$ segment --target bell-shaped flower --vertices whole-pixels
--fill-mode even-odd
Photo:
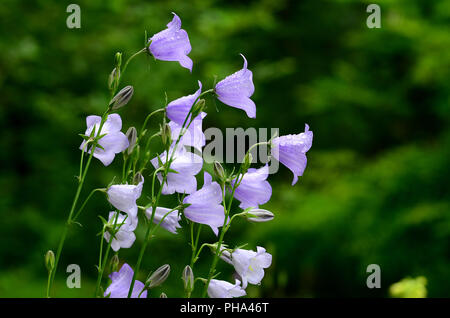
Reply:
[[[202,120],[207,114],[203,112],[198,116],[196,117],[185,131],[183,136],[181,138],[179,144],[181,146],[188,146],[192,147],[201,151],[206,142],[206,139],[202,127]],[[182,126],[177,123],[173,121],[169,121],[169,126],[171,130],[171,137],[174,142],[178,139],[179,135],[180,135]]]
[[[165,228],[168,231],[177,234],[177,228],[181,228],[179,222],[181,218],[178,213],[178,210],[174,210],[170,212],[172,209],[161,207],[156,207],[155,214],[153,219],[153,223],[158,224],[161,222],[161,227]],[[150,220],[152,215],[152,209],[150,206],[145,212],[148,219]]]
[[[176,193],[174,192],[191,194],[197,190],[197,182],[195,176],[202,169],[203,161],[201,157],[193,153],[186,151],[183,146],[178,146],[173,156],[173,160],[169,168],[177,172],[170,172],[167,174],[166,181],[163,185],[162,194],[166,195]],[[164,164],[170,158],[173,151],[173,146],[169,151],[169,156],[167,156],[167,152],[165,152],[158,157],[153,158],[151,162],[155,169],[159,168],[159,160]],[[163,180],[162,174],[158,172],[157,177],[161,184]]]
[[[247,283],[254,284],[259,284],[264,276],[264,269],[270,267],[272,260],[272,255],[266,252],[264,248],[258,246],[256,252],[251,250],[237,249],[231,254],[231,259],[237,273],[241,277],[244,289],[245,287],[246,289]]]
[[[182,67],[184,67],[192,71],[193,62],[187,55],[191,50],[191,46],[187,32],[183,29],[181,29],[181,19],[173,12],[174,17],[171,22],[167,24],[167,29],[161,31],[153,35],[149,40],[150,44],[148,50],[156,59],[166,61],[178,61]]]
[[[245,174],[242,178],[242,180],[238,186],[235,191],[234,197],[241,202],[240,208],[245,209],[251,207],[258,208],[260,204],[268,202],[272,194],[272,189],[267,179],[269,172],[269,168],[267,164],[265,166],[258,169],[250,168]],[[234,186],[235,181],[233,181],[231,186]]]
[[[108,223],[116,229],[118,229],[113,238],[112,237],[111,247],[114,251],[118,251],[121,248],[130,248],[133,244],[136,238],[134,231],[137,225],[132,223],[132,219],[128,215],[124,215],[113,211],[109,213],[109,218]],[[104,235],[105,240],[109,243],[111,236],[109,232],[105,232]]]
[[[212,182],[212,176],[206,172],[204,174],[204,184],[201,189],[186,197],[182,202],[190,205],[184,209],[184,214],[186,218],[196,223],[205,224],[210,226],[217,237],[218,234],[218,227],[223,226],[225,218],[224,207],[220,204],[222,200],[222,191],[220,185],[216,182]]]
[[[138,209],[136,201],[141,195],[144,179],[142,175],[138,173],[137,177],[138,181],[137,185],[124,184],[112,185],[108,188],[107,192],[108,200],[115,208],[123,212],[127,213],[133,226],[137,225],[138,220],[137,215]]]
[[[241,297],[246,295],[245,290],[241,286],[241,282],[237,279],[234,285],[226,281],[221,280],[211,279],[207,290],[209,298],[228,298]]]
[[[252,79],[252,72],[247,69],[247,61],[243,55],[241,54],[244,60],[244,64],[242,69],[227,77],[215,85],[215,93],[220,101],[230,106],[244,110],[249,118],[256,118],[256,107],[254,102],[250,98],[254,92],[254,85]]]
[[[202,89],[202,85],[200,81],[198,81],[199,89],[193,94],[186,96],[184,96],[170,102],[166,107],[167,116],[170,120],[175,122],[181,126],[185,121],[194,103],[200,95]],[[191,119],[189,117],[188,121]]]
[[[272,156],[293,172],[294,176],[292,184],[293,186],[298,180],[298,176],[302,176],[307,164],[306,152],[312,147],[313,132],[309,131],[309,127],[306,123],[305,128],[305,132],[295,135],[288,135],[277,137],[272,140],[272,148],[271,152]]]
[[[107,118],[101,129],[99,136],[105,135],[100,138],[94,152],[93,156],[101,161],[106,167],[114,160],[115,154],[119,153],[128,148],[129,142],[125,134],[121,132],[122,124],[121,117],[117,114],[110,114]],[[101,123],[101,117],[99,116],[91,115],[86,118],[86,122],[87,128],[84,135],[96,137]],[[86,145],[86,139],[80,144],[80,150],[88,152],[90,155],[92,147],[91,145]]]
[[[128,294],[131,284],[134,273],[133,269],[129,265],[124,263],[119,271],[120,272],[114,272],[109,275],[109,277],[112,281],[104,293],[104,297],[116,298],[127,298]],[[147,291],[143,291],[145,284],[137,280],[135,282],[131,296],[131,298],[147,298]]]

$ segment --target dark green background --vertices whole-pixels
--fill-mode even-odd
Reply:
[[[85,115],[102,113],[108,101],[107,78],[113,66],[115,51],[123,51],[125,58],[143,46],[145,29],[150,35],[165,28],[173,11],[179,15],[192,43],[193,74],[173,62],[163,62],[140,56],[130,66],[122,83],[135,85],[133,100],[121,113],[125,130],[132,125],[140,125],[145,114],[164,105],[166,91],[169,100],[194,92],[198,78],[210,89],[216,75],[218,80],[242,67],[241,52],[246,56],[254,76],[257,119],[248,119],[243,112],[208,100],[208,114],[203,127],[278,127],[281,134],[299,133],[307,122],[314,132],[313,146],[308,153],[308,167],[296,185],[291,188],[292,174],[284,167],[269,179],[273,188],[272,200],[264,207],[276,213],[274,222],[252,225],[239,220],[227,235],[229,244],[249,243],[248,247],[265,246],[274,257],[261,286],[249,286],[248,296],[286,297],[361,296],[388,296],[388,286],[405,277],[423,275],[428,279],[428,296],[450,297],[450,131],[449,127],[450,1],[376,1],[381,7],[382,29],[369,29],[366,25],[366,6],[373,1],[214,1],[210,0],[172,1],[78,0],[81,10],[81,29],[68,29],[66,7],[74,1],[48,0],[2,0],[0,6],[0,161],[0,297],[45,297],[46,277],[43,255],[50,248],[55,249],[75,191],[81,139],[77,134],[85,131]],[[101,223],[97,215],[106,216],[110,208],[105,198],[98,194],[81,217],[82,228],[73,228],[66,245],[57,276],[55,296],[93,296]],[[165,263],[172,264],[172,273],[166,284],[150,294],[157,297],[162,290],[170,297],[182,295],[181,270],[191,257],[185,230],[177,236],[160,231],[147,252],[139,278],[143,280],[148,272]],[[93,188],[106,186],[121,169],[120,155],[108,169],[97,160],[92,164],[83,196]],[[72,263],[80,264],[82,271],[82,289],[72,290],[65,287],[65,267]],[[366,287],[366,266],[373,263],[381,265],[382,289],[372,290]],[[121,260],[134,266],[143,235],[140,227],[134,249],[120,251]],[[197,276],[206,275],[212,254],[205,250],[196,269]],[[231,266],[220,262],[221,279],[231,280]],[[203,240],[213,242],[211,231],[204,232]],[[146,187],[140,203],[147,204]]]

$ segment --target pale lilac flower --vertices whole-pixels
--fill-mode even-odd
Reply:
[[[100,136],[106,134],[106,135],[99,139],[97,147],[95,149],[93,156],[101,161],[106,167],[114,160],[115,154],[119,153],[128,148],[129,143],[127,138],[124,133],[121,132],[122,124],[121,117],[117,114],[110,114],[101,129]],[[86,118],[86,122],[87,128],[85,132],[85,136],[91,136],[92,131],[95,137],[97,136],[101,121],[101,117],[99,116],[91,115]],[[86,145],[86,139],[80,144],[80,150],[91,153],[91,145]]]
[[[236,249],[231,255],[231,259],[237,273],[241,277],[244,289],[245,287],[246,289],[247,283],[254,284],[259,284],[264,276],[264,268],[268,268],[271,264],[272,260],[272,255],[266,252],[264,248],[258,246],[256,252],[249,250],[240,249]]]
[[[181,138],[179,142],[179,146],[190,146],[200,151],[205,144],[206,140],[202,127],[202,120],[207,115],[203,111],[200,115],[195,118],[186,130],[184,134]],[[177,123],[173,121],[169,121],[169,126],[171,130],[171,137],[174,143],[177,140],[180,134],[182,126]]]
[[[161,223],[161,227],[165,228],[166,230],[175,234],[177,234],[177,228],[181,228],[179,221],[181,220],[181,216],[178,215],[178,210],[174,210],[170,213],[168,212],[172,210],[167,208],[161,207],[157,207],[155,213],[153,220],[153,223],[158,224],[167,213],[169,213],[165,218],[164,219]],[[151,219],[152,212],[152,208],[151,207],[145,210],[146,215],[149,220]]]
[[[129,265],[124,263],[121,268],[119,272],[112,272],[109,276],[112,282],[106,290],[103,297],[107,297],[109,295],[110,298],[127,298],[128,294],[131,284],[134,273],[133,269]],[[141,295],[139,296],[144,287],[143,283],[137,280],[136,279],[131,296],[133,298],[147,298],[147,291],[143,291]]]
[[[298,180],[298,176],[302,176],[307,164],[306,152],[312,147],[313,132],[309,131],[309,127],[306,123],[305,128],[305,132],[295,135],[289,135],[277,137],[272,140],[272,149],[271,153],[273,157],[279,161],[293,172],[294,176],[292,184],[293,186]]]
[[[243,55],[241,54],[244,60],[244,64],[242,69],[227,77],[215,85],[215,93],[217,94],[217,98],[225,104],[237,108],[244,110],[250,118],[256,118],[256,107],[254,102],[250,98],[254,92],[254,85],[252,81],[252,72],[247,69],[247,61]]]
[[[242,178],[241,182],[235,191],[234,197],[242,203],[239,206],[240,208],[245,209],[251,207],[258,208],[260,204],[268,202],[272,194],[272,189],[267,179],[269,172],[269,168],[267,164],[265,166],[258,169],[250,168],[245,174]],[[232,184],[234,186],[235,181],[233,181]]]
[[[217,237],[218,233],[218,227],[223,226],[225,218],[224,207],[220,203],[222,200],[222,191],[220,185],[216,182],[212,182],[212,176],[206,172],[204,174],[204,184],[201,189],[186,197],[183,202],[190,205],[184,209],[184,214],[187,219],[197,223],[209,225]]]
[[[166,181],[163,185],[162,194],[172,194],[176,192],[189,194],[195,192],[197,188],[197,182],[195,176],[202,169],[203,161],[201,157],[193,153],[187,151],[181,146],[176,149],[176,150],[173,156],[174,159],[169,168],[177,172],[170,172],[167,174]],[[168,160],[167,152],[164,152],[159,158],[163,164]],[[151,160],[152,165],[157,169],[159,166],[158,157],[156,157]],[[157,177],[161,184],[163,180],[162,174],[158,172]],[[174,148],[169,149],[169,158],[170,158]]]
[[[210,298],[228,298],[241,297],[246,295],[245,290],[240,286],[241,282],[237,279],[234,285],[226,281],[221,280],[211,279],[210,283],[209,283],[207,292]]]
[[[139,182],[137,185],[123,184],[113,185],[108,188],[107,193],[108,197],[108,201],[117,209],[128,214],[128,217],[131,218],[131,223],[136,226],[138,221],[137,215],[138,209],[136,202],[137,199],[141,196],[144,180],[143,176],[140,173],[138,176]]]
[[[135,230],[137,224],[132,224],[132,219],[128,215],[124,215],[119,213],[117,217],[117,212],[113,211],[109,213],[109,218],[108,222],[112,225],[116,224],[116,229],[120,229],[116,233],[111,243],[111,247],[114,251],[118,251],[121,248],[130,248],[133,244],[136,238],[136,237],[133,231]],[[108,243],[112,235],[108,232],[105,232],[104,237]]]
[[[193,94],[186,96],[181,97],[171,102],[166,106],[167,116],[170,120],[175,122],[180,125],[183,125],[189,112],[197,99],[201,95],[202,85],[200,81],[198,81],[199,89]],[[188,121],[191,119],[189,117]]]
[[[192,71],[193,62],[187,55],[191,50],[191,46],[187,32],[183,29],[181,29],[181,19],[174,13],[172,13],[174,16],[171,22],[167,24],[167,29],[153,35],[149,40],[150,44],[148,50],[156,59],[166,61],[178,61],[182,67],[184,67]]]

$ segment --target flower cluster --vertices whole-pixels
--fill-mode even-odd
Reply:
[[[249,118],[256,118],[256,105],[251,98],[254,92],[253,75],[243,54],[243,68],[226,77],[209,90],[203,90],[202,83],[198,80],[198,89],[192,94],[171,101],[165,107],[146,116],[141,132],[131,126],[125,135],[122,131],[122,120],[117,111],[130,101],[134,91],[131,86],[127,86],[115,94],[125,69],[122,65],[122,55],[117,53],[115,67],[110,76],[109,85],[113,97],[104,116],[88,116],[86,120],[87,127],[80,148],[82,152],[78,190],[67,224],[74,223],[87,201],[95,191],[104,192],[112,210],[107,220],[101,217],[103,224],[100,249],[99,273],[96,296],[102,295],[99,291],[108,259],[110,248],[115,253],[111,261],[110,284],[103,293],[103,297],[147,297],[150,289],[162,283],[169,274],[170,265],[163,265],[142,283],[137,277],[148,243],[159,227],[177,235],[181,227],[190,232],[192,255],[190,263],[183,272],[184,290],[188,298],[194,290],[196,281],[202,281],[204,285],[203,296],[207,293],[211,297],[240,297],[246,295],[247,284],[259,285],[272,261],[272,255],[259,245],[256,251],[229,247],[225,244],[224,238],[234,219],[240,217],[252,222],[266,222],[274,219],[274,214],[259,207],[268,202],[273,194],[269,179],[269,164],[250,169],[251,158],[228,174],[219,163],[215,164],[214,175],[208,173],[200,153],[205,145],[205,136],[203,132],[203,121],[206,117],[204,96],[210,94],[226,105],[245,111]],[[181,19],[175,13],[167,28],[149,37],[147,46],[129,59],[125,65],[139,53],[151,54],[156,60],[177,61],[183,67],[192,71],[193,62],[188,56],[191,46],[187,32],[181,28]],[[294,173],[293,186],[304,172],[306,165],[306,153],[311,147],[313,135],[307,124],[304,133],[273,138],[265,144],[271,149],[271,158],[280,162]],[[106,166],[110,165],[121,152],[123,159],[122,175],[105,188],[94,190],[76,214],[74,209],[92,158],[97,158]],[[120,249],[128,248],[137,245],[135,231],[141,225],[147,229],[134,270],[125,262],[118,271]],[[213,260],[208,274],[194,279],[194,267],[204,247],[209,247],[213,254]],[[233,266],[236,278],[234,283],[217,279],[216,266],[219,259]],[[165,115],[159,132],[149,137],[147,126],[148,119],[159,112]],[[215,242],[201,244],[199,240],[201,228],[205,225],[211,228]],[[175,207],[163,207],[159,203],[161,197],[172,195],[179,200]],[[154,137],[161,138],[163,149],[157,154],[149,145]],[[240,202],[238,212],[231,209],[234,198]],[[198,180],[202,174],[204,179],[199,187]],[[83,166],[85,153],[89,158]],[[53,268],[50,272],[51,283],[54,273]],[[137,204],[146,200],[148,204]]]

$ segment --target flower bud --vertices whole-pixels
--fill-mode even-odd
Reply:
[[[156,287],[160,285],[166,280],[170,273],[170,265],[166,264],[157,269],[147,280],[146,284],[145,285],[149,287],[147,288],[152,288]]]
[[[49,250],[45,255],[45,264],[48,271],[51,272],[53,270],[55,263],[55,256],[53,251],[51,250]]]
[[[192,269],[188,264],[183,270],[182,279],[184,283],[184,289],[188,291],[192,291],[194,287],[194,275]]]
[[[117,78],[120,77],[120,70],[119,70],[116,68],[114,68],[110,74],[108,80],[108,87],[111,91],[114,88],[116,81]]]
[[[134,92],[134,88],[130,85],[125,87],[116,94],[110,102],[109,106],[110,104],[111,109],[116,110],[126,105],[131,99]]]
[[[160,294],[160,298],[168,298],[166,294],[164,292]]]
[[[171,129],[168,123],[164,123],[164,124],[161,128],[161,136],[163,145],[168,146],[166,145],[170,145],[172,141],[171,136]]]
[[[217,178],[222,181],[223,180],[225,179],[225,173],[224,169],[221,164],[217,161],[214,161],[214,173]]]
[[[116,254],[111,258],[110,263],[110,270],[111,274],[113,272],[117,272],[118,270],[119,262],[119,258],[117,254]]]
[[[120,69],[121,64],[122,60],[122,54],[121,52],[117,52],[115,55],[115,64],[118,69]]]
[[[266,222],[270,221],[274,218],[274,214],[271,212],[267,210],[261,209],[251,209],[251,210],[247,212],[246,217],[247,215],[247,220],[251,222]]]
[[[126,135],[127,136],[129,143],[129,145],[126,151],[128,155],[131,155],[135,146],[137,138],[137,131],[135,127],[131,127],[127,130]]]
[[[196,118],[203,110],[206,104],[204,99],[200,99],[193,107],[192,112],[192,118]]]
[[[242,167],[243,173],[246,173],[250,166],[253,160],[253,157],[251,153],[250,152],[246,152],[248,153],[246,154],[244,160],[242,164]]]

